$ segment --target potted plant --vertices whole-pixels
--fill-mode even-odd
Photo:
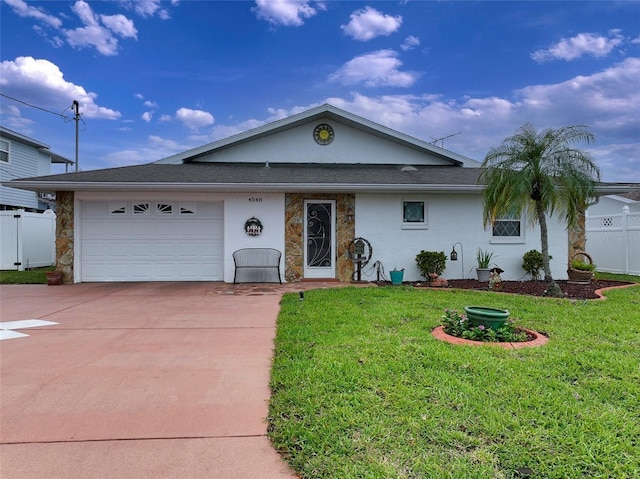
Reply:
[[[488,282],[490,278],[490,271],[489,266],[494,255],[493,252],[491,252],[478,248],[476,254],[477,267],[476,268],[477,276],[479,281]]]
[[[569,280],[570,283],[586,284],[590,283],[595,273],[596,267],[590,255],[583,251],[576,251],[571,257],[569,267],[567,271]],[[587,261],[579,259],[579,256],[584,257]]]
[[[447,258],[444,252],[426,251],[422,250],[415,258],[418,269],[422,275],[430,284],[442,274],[446,266],[446,260]]]

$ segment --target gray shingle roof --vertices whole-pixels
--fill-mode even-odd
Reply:
[[[282,163],[266,165],[262,163],[199,163],[193,162],[180,165],[152,164],[79,172],[22,179],[14,183],[26,183],[45,186],[56,189],[77,190],[83,189],[83,185],[106,186],[113,184],[147,185],[152,184],[169,186],[173,184],[223,186],[240,185],[269,186],[286,185],[288,189],[295,189],[295,185],[325,185],[328,189],[332,185],[370,186],[391,185],[447,185],[476,186],[480,169],[476,168],[466,168],[455,166],[445,166],[354,164],[306,164]]]

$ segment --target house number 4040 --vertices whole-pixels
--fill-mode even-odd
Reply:
[[[263,200],[263,198],[261,197],[249,197],[248,201],[252,203],[261,203]]]

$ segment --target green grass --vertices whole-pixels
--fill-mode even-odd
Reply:
[[[272,370],[269,435],[274,445],[302,478],[517,478],[516,469],[525,467],[533,470],[532,478],[640,478],[640,286],[610,291],[606,301],[573,301],[455,290],[434,291],[404,287],[340,288],[307,292],[303,301],[291,293],[283,297],[278,323],[275,356]],[[429,332],[438,324],[445,308],[459,309],[474,304],[508,309],[521,326],[549,333],[550,342],[544,347],[510,350],[489,346],[456,346],[435,340]]]
[[[54,270],[54,267],[48,267],[46,268],[41,268],[23,271],[7,270],[0,271],[0,284],[46,284],[47,282],[45,272]]]

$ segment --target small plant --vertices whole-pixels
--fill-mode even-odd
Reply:
[[[478,248],[476,253],[477,267],[480,269],[488,269],[492,259],[494,255],[493,252],[486,251]]]
[[[527,252],[523,255],[523,261],[522,266],[525,271],[530,275],[533,280],[537,280],[540,279],[540,274],[544,267],[542,253],[534,249]],[[550,255],[548,259],[553,259]]]
[[[441,324],[445,333],[453,336],[476,341],[489,342],[519,342],[528,341],[527,333],[523,330],[516,327],[513,320],[509,320],[505,325],[495,330],[484,326],[485,325],[473,326],[466,316],[459,314],[457,310],[446,309],[442,317]]]
[[[592,263],[586,262],[575,258],[571,260],[571,265],[570,263],[571,268],[582,271],[590,271],[592,272],[596,270],[596,265]]]
[[[415,257],[417,266],[423,277],[430,282],[432,273],[438,276],[442,274],[446,266],[446,260],[447,258],[444,252],[423,251],[423,250]]]

